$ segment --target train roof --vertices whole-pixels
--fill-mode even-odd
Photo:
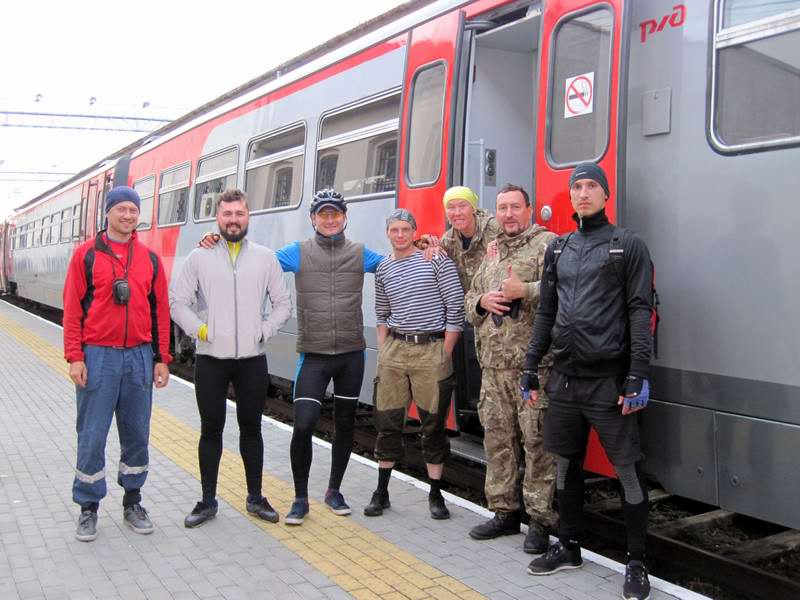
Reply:
[[[21,212],[51,197],[75,183],[108,168],[123,156],[130,155],[141,149],[148,149],[170,134],[177,134],[180,130],[210,117],[213,111],[225,112],[235,107],[227,105],[236,100],[249,101],[248,95],[257,91],[260,95],[264,86],[280,87],[299,77],[286,77],[296,74],[301,67],[307,67],[316,62],[313,71],[323,67],[327,61],[323,60],[336,50],[341,51],[351,44],[342,58],[386,39],[390,39],[407,30],[413,25],[463,3],[463,0],[410,0],[345,32],[273,68],[261,75],[208,102],[107,156],[85,169],[14,209],[15,213]],[[424,14],[418,15],[418,18],[406,19],[416,12],[427,8]],[[275,83],[281,78],[280,84]]]

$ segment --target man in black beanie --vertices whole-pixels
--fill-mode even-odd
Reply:
[[[545,389],[551,402],[544,418],[544,448],[557,456],[557,493],[560,517],[558,540],[545,554],[529,563],[528,574],[543,575],[581,567],[581,518],[584,489],[582,470],[590,427],[594,427],[622,485],[628,552],[623,597],[630,600],[649,599],[650,586],[644,561],[648,505],[647,490],[640,466],[642,455],[639,438],[637,412],[646,406],[649,396],[648,375],[652,344],[650,321],[653,307],[652,265],[647,247],[636,234],[610,224],[604,210],[610,193],[606,174],[598,164],[584,162],[575,168],[570,179],[570,197],[578,230],[553,240],[545,254],[538,309],[520,385],[529,402],[536,403],[539,389],[538,364],[549,349],[553,357],[553,370]]]

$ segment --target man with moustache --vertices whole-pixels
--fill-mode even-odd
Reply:
[[[651,320],[653,309],[652,265],[646,244],[634,233],[610,224],[604,210],[610,192],[605,172],[595,162],[577,165],[570,178],[570,197],[578,230],[559,238],[549,246],[544,259],[545,275],[542,279],[540,299],[520,386],[532,404],[541,403],[543,386],[551,403],[544,422],[544,447],[556,455],[559,516],[558,542],[548,548],[546,554],[532,561],[527,569],[531,575],[544,575],[581,567],[581,518],[584,493],[582,470],[590,427],[594,427],[623,487],[622,507],[627,535],[627,562],[622,596],[627,600],[646,600],[651,591],[644,559],[648,512],[648,493],[640,465],[643,458],[639,437],[637,412],[645,408],[649,398],[648,377],[652,346]],[[552,376],[544,387],[538,375],[546,352],[552,352]]]
[[[529,553],[542,553],[548,548],[548,530],[554,528],[556,520],[552,507],[555,477],[555,464],[552,456],[542,448],[542,423],[546,402],[545,397],[535,406],[522,400],[518,383],[539,297],[546,245],[557,236],[539,225],[531,223],[533,209],[527,192],[519,186],[507,185],[497,194],[496,217],[503,231],[497,239],[497,255],[481,262],[465,300],[467,318],[475,327],[483,376],[478,411],[484,430],[484,445],[487,463],[485,493],[489,509],[495,513],[493,518],[473,528],[469,536],[479,541],[520,532],[520,506],[517,490],[518,465],[521,459],[520,446],[524,447],[525,473],[523,483],[523,506],[530,517],[524,550]],[[542,377],[546,378],[547,362],[541,361]]]
[[[388,485],[393,467],[403,456],[403,430],[407,408],[413,398],[418,410],[422,426],[422,449],[430,483],[429,508],[432,519],[447,519],[450,515],[441,493],[441,480],[444,463],[449,455],[449,442],[445,428],[454,381],[451,356],[464,322],[463,294],[454,263],[448,258],[439,256],[427,261],[413,243],[417,224],[413,215],[405,209],[396,209],[386,220],[387,236],[393,249],[393,255],[380,263],[376,273],[376,310],[378,357],[374,421],[377,432],[375,455],[379,462],[378,486],[364,512],[365,516],[379,516],[390,506]]]
[[[186,332],[198,340],[195,367],[195,391],[201,422],[201,433],[198,450],[201,478],[202,498],[183,522],[187,528],[196,527],[215,517],[218,509],[216,490],[223,445],[222,439],[227,410],[226,401],[229,384],[233,384],[236,395],[236,411],[240,432],[240,450],[246,475],[247,489],[246,510],[258,518],[275,523],[280,517],[262,494],[263,446],[261,419],[269,385],[269,377],[264,345],[291,315],[290,299],[281,267],[272,250],[246,239],[249,220],[249,211],[245,194],[239,190],[227,190],[217,200],[216,221],[225,243],[208,250],[199,247],[189,254],[171,288],[170,304],[173,320]]]
[[[364,273],[374,273],[383,256],[358,243],[348,240],[344,233],[347,223],[347,204],[345,199],[333,189],[321,189],[310,202],[309,213],[314,235],[307,240],[293,242],[275,252],[283,271],[294,273],[297,296],[297,350],[299,354],[294,389],[294,421],[290,452],[295,492],[295,499],[285,519],[286,525],[301,525],[309,512],[308,483],[313,454],[312,440],[328,385],[333,380],[335,427],[329,480],[324,502],[333,513],[340,516],[350,515],[351,510],[340,490],[353,445],[356,410],[364,375],[366,342],[363,331],[362,300]],[[212,248],[219,240],[207,235],[201,242],[202,247]]]
[[[123,515],[125,524],[138,534],[152,534],[153,525],[141,503],[141,489],[147,477],[149,465],[149,429],[152,405],[152,385],[162,389],[168,381],[170,326],[166,278],[160,258],[137,240],[136,228],[139,218],[141,199],[131,187],[117,186],[108,193],[105,206],[107,229],[77,248],[70,261],[63,292],[63,329],[65,359],[69,362],[69,375],[76,386],[78,448],[72,499],[82,507],[75,534],[77,540],[87,542],[96,539],[97,512],[101,499],[106,495],[105,466],[105,448],[112,419],[116,414],[121,450],[117,482],[124,488]]]

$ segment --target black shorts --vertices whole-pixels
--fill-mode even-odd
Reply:
[[[613,465],[625,465],[640,461],[643,457],[639,438],[638,413],[623,416],[618,401],[624,382],[624,376],[601,378],[569,377],[553,369],[545,389],[550,402],[544,418],[544,446],[547,451],[562,456],[573,456],[583,454],[587,446],[590,426],[594,428],[607,455]]]
[[[330,355],[311,353],[303,353],[299,356],[294,388],[294,400],[310,400],[320,403],[324,400],[327,387],[332,379],[334,395],[339,398],[354,400],[358,400],[361,390],[365,364],[365,354],[363,350]]]

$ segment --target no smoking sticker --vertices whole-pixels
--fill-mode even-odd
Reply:
[[[565,104],[564,117],[567,118],[588,114],[593,112],[593,90],[594,72],[589,72],[578,76],[567,78],[565,86]]]

